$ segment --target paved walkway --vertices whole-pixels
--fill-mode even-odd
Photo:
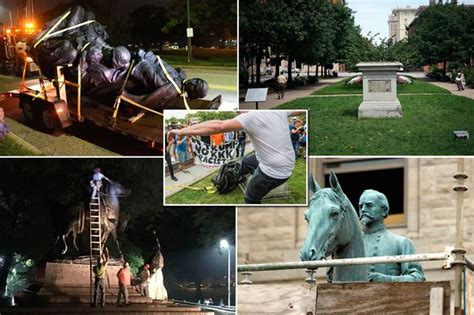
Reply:
[[[458,91],[457,88],[456,84],[448,82],[442,82],[438,81],[426,80],[428,82],[432,84],[450,91],[452,94],[467,97],[471,99],[474,99],[474,89],[468,87],[463,91]]]
[[[298,98],[310,96],[314,92],[319,90],[327,86],[342,80],[347,76],[341,75],[337,78],[321,79],[315,84],[286,90],[284,99],[278,99],[277,94],[273,89],[269,88],[269,92],[267,96],[267,101],[259,104],[259,109],[270,109],[293,100]],[[246,103],[244,102],[246,90],[239,90],[239,103],[240,109],[255,109],[255,103]]]
[[[171,196],[186,188],[181,186],[190,186],[202,179],[219,170],[219,167],[212,167],[212,168],[204,166],[197,161],[196,160],[195,164],[184,171],[180,171],[175,173],[175,177],[178,178],[178,181],[172,181],[169,175],[165,177],[165,198]],[[245,153],[247,154],[254,151],[253,146],[251,142],[247,142],[245,149]],[[164,161],[164,167],[167,167],[166,162]]]

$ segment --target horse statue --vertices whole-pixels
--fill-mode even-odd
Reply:
[[[365,253],[362,233],[357,213],[342,189],[334,172],[331,171],[329,179],[331,188],[321,188],[311,175],[310,180],[310,188],[313,194],[310,200],[309,208],[305,213],[305,218],[309,225],[305,242],[300,252],[300,259],[304,261],[323,260],[330,256],[335,259],[365,257]],[[328,270],[328,282],[345,282],[368,281],[368,273],[365,265],[351,265],[349,266],[336,266]]]
[[[103,249],[110,234],[111,233],[121,257],[123,260],[123,255],[118,241],[117,230],[123,231],[128,223],[128,215],[120,215],[120,205],[119,198],[128,196],[131,192],[131,190],[123,187],[119,182],[109,181],[111,182],[104,182],[103,192],[99,192],[101,200],[100,214],[101,226],[101,248]],[[64,255],[68,252],[68,246],[66,240],[72,232],[72,242],[75,249],[79,251],[76,241],[78,235],[84,232],[89,226],[89,220],[88,209],[90,198],[88,194],[88,200],[75,205],[66,212],[71,215],[66,219],[65,224],[56,237],[55,244],[61,239],[63,243],[64,248],[60,254]]]

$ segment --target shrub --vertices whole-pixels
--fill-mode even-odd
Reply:
[[[474,88],[474,71],[469,72],[471,73],[465,73],[466,85],[472,88]]]

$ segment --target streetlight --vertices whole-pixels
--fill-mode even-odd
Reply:
[[[231,293],[230,274],[230,267],[231,263],[230,256],[230,246],[227,240],[226,241],[225,239],[220,241],[220,248],[223,248],[227,250],[228,258],[228,274],[227,278],[228,282],[228,302],[227,304],[229,308],[230,306]]]

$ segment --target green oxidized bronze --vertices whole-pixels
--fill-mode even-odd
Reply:
[[[305,214],[305,218],[309,225],[305,242],[300,252],[300,257],[302,261],[321,260],[331,256],[336,259],[365,257],[363,237],[356,211],[342,190],[338,182],[336,175],[331,170],[330,179],[330,188],[321,189],[312,176],[309,181],[311,191],[314,193],[310,200],[310,205]],[[352,265],[348,266],[337,266],[328,270],[328,281],[341,282],[368,281],[367,267],[364,265]]]
[[[415,254],[415,248],[409,238],[397,235],[389,231],[385,228],[384,221],[389,212],[389,202],[384,194],[374,190],[367,190],[362,193],[359,201],[360,219],[363,226],[365,252],[368,257],[383,256],[404,255]],[[423,281],[425,280],[421,265],[417,262],[408,262],[404,263],[375,264],[369,266],[369,280],[376,282],[406,282]]]
[[[414,247],[409,239],[392,233],[385,229],[384,220],[388,216],[389,208],[387,198],[383,194],[373,190],[365,190],[360,199],[360,222],[355,210],[340,186],[335,173],[331,170],[329,180],[331,188],[321,189],[312,176],[309,181],[312,194],[309,207],[305,214],[308,225],[307,237],[300,253],[301,260],[305,261],[325,259],[330,256],[335,259],[352,258],[371,256],[406,255],[415,253]],[[328,270],[328,282],[355,282],[359,281],[392,282],[424,281],[424,276],[420,263],[402,263],[378,264],[367,266],[363,265],[337,266]],[[361,222],[363,227],[363,234],[361,227]]]

